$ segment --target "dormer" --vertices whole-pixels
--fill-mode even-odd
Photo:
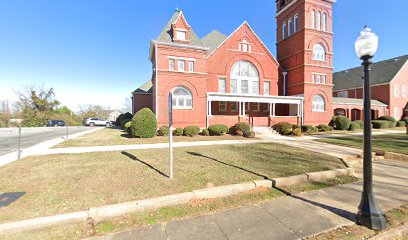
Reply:
[[[172,39],[173,41],[174,42],[186,44],[190,44],[190,39],[191,27],[187,22],[183,14],[180,10],[175,10],[179,12],[177,19],[171,24]]]

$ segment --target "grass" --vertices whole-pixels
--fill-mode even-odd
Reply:
[[[372,237],[380,233],[380,231],[374,231],[362,226],[356,225],[352,225],[333,230],[308,239],[313,240],[329,240],[333,239],[340,240],[350,240],[367,239]],[[387,226],[385,230],[381,231],[382,232],[386,231],[399,226],[403,224],[408,222],[408,204],[401,207],[391,210],[385,213],[386,218],[387,222]],[[404,240],[408,239],[408,235],[404,235],[406,236],[398,239]]]
[[[403,133],[399,134],[395,134],[373,135],[372,138],[372,147],[374,151],[385,151],[404,154],[408,154],[408,134]],[[316,140],[316,141],[333,144],[358,148],[363,149],[363,136],[348,136],[346,137],[336,137]]]
[[[286,196],[283,192],[276,189],[259,188],[259,189],[224,198],[195,201],[182,205],[170,207],[165,207],[155,210],[130,214],[117,218],[106,220],[95,225],[95,234],[103,234],[122,231],[143,226],[156,224],[208,214],[214,213],[237,207],[260,203],[276,199],[280,197]],[[17,239],[43,240],[48,239],[81,239],[88,236],[83,224],[77,224],[67,227],[65,226],[41,229],[18,234],[11,235],[4,238]],[[320,182],[299,185],[295,187],[285,187],[285,191],[289,193],[294,194],[305,191],[315,190],[335,185],[349,183],[357,180],[352,177],[345,176]]]
[[[282,177],[345,167],[339,159],[326,155],[284,145],[269,143],[257,143],[255,144],[212,146],[178,148],[174,149],[175,179],[170,181],[167,177],[168,169],[168,149],[137,150],[124,152],[115,152],[72,154],[65,154],[31,157],[12,163],[0,168],[0,186],[1,192],[26,192],[21,198],[6,207],[0,208],[0,223],[83,210],[96,206],[142,199],[190,191],[212,185],[216,186],[243,182],[266,178]]]
[[[148,139],[136,138],[131,138],[128,133],[118,129],[114,128],[105,128],[95,132],[89,133],[79,137],[59,144],[52,148],[82,147],[89,146],[105,146],[120,145],[143,144],[166,143],[170,140],[168,136],[157,136],[153,138]],[[201,136],[199,135],[194,137],[180,136],[174,136],[173,139],[174,142],[182,142],[205,141],[228,140],[251,140],[251,139],[227,134],[223,136]]]
[[[327,132],[316,132],[302,133],[305,135],[330,135],[343,134],[347,134],[363,132],[363,129],[358,129],[353,131],[345,130],[335,130]],[[373,132],[382,132],[385,130],[397,130],[404,131],[405,129],[405,127],[394,127],[396,128],[380,129],[372,129]]]

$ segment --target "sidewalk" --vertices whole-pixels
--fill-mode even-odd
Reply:
[[[281,198],[277,200],[255,205],[243,207],[208,215],[140,228],[124,232],[91,238],[95,240],[126,240],[130,239],[135,240],[141,239],[158,240],[172,239],[177,240],[199,239],[224,240],[241,239],[239,240],[275,239],[284,240],[299,239],[346,225],[354,223],[361,194],[362,180],[353,183]],[[408,163],[386,161],[374,162],[374,189],[378,202],[384,212],[408,202]],[[357,177],[362,178],[361,165],[356,167]]]

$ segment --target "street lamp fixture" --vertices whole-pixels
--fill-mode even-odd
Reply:
[[[371,29],[366,26],[361,33],[361,34],[355,43],[355,49],[356,53],[361,60],[364,67],[364,148],[363,171],[364,180],[362,198],[359,207],[359,211],[357,217],[357,223],[374,230],[381,230],[385,228],[386,223],[384,215],[375,199],[373,191],[372,155],[371,138],[371,95],[370,72],[371,60],[374,56],[378,48],[378,37]]]

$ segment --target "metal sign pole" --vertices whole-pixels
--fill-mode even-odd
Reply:
[[[68,140],[68,133],[69,129],[68,128],[68,124],[66,127],[66,139],[64,140]]]
[[[170,91],[168,98],[169,119],[169,146],[170,164],[170,169],[169,178],[172,179],[173,179],[173,134],[172,127],[173,123],[172,108],[172,94]]]

